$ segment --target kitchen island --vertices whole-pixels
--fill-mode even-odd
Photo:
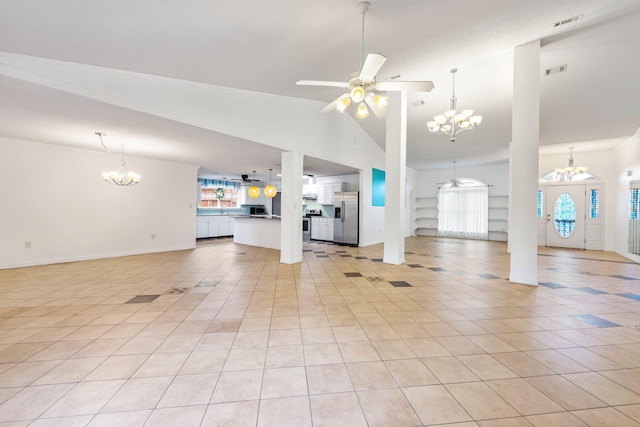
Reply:
[[[245,216],[243,217],[235,217],[234,232],[234,243],[276,249],[281,249],[281,225],[280,218],[264,216],[266,217]]]

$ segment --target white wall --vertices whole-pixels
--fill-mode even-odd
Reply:
[[[8,268],[191,248],[195,247],[197,167],[126,156],[127,168],[141,174],[141,183],[131,187],[119,187],[107,184],[102,179],[100,172],[117,169],[120,157],[103,152],[74,149],[0,137],[0,192],[2,203],[0,210],[0,268]],[[32,248],[25,248],[25,241],[31,241]]]
[[[462,166],[456,165],[456,178],[470,178],[478,180],[485,184],[493,186],[490,190],[491,195],[508,195],[508,162],[501,163],[475,166]],[[453,178],[453,164],[450,168],[436,169],[421,171],[417,173],[414,193],[418,192],[425,195],[436,196],[438,192],[438,183],[443,183]]]

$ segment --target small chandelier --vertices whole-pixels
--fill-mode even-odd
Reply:
[[[275,186],[271,185],[271,177],[272,169],[270,168],[269,170],[270,174],[269,185],[264,188],[264,193],[266,197],[272,198],[277,194],[277,190]]]
[[[473,117],[473,110],[467,109],[457,113],[456,106],[457,99],[455,95],[455,74],[458,69],[451,69],[453,84],[452,96],[450,100],[450,109],[444,112],[444,114],[435,116],[433,121],[429,121],[427,124],[428,129],[433,133],[448,134],[451,142],[454,142],[458,133],[475,128],[482,122],[482,116],[477,115]]]
[[[254,185],[250,187],[249,187],[247,191],[248,196],[251,198],[258,198],[260,195],[260,188]],[[254,175],[254,180],[252,181],[255,181],[255,173],[256,171],[255,170],[253,171]]]
[[[567,167],[563,168],[555,168],[556,177],[556,181],[571,181],[576,175],[581,174],[587,171],[589,168],[581,166],[577,167],[574,167],[572,152],[575,147],[569,147],[570,151],[570,155]]]
[[[104,181],[110,184],[121,186],[129,186],[138,184],[140,180],[140,175],[132,171],[128,172],[126,170],[124,156],[124,146],[122,143],[121,148],[121,158],[119,168],[117,171],[103,172],[102,175]],[[105,145],[102,137],[107,134],[100,132],[95,132],[100,138],[101,143],[103,147],[108,153],[113,154]]]

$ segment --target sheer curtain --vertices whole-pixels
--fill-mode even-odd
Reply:
[[[438,196],[438,236],[477,239],[488,239],[488,186],[475,186],[473,187],[458,187],[440,188]]]

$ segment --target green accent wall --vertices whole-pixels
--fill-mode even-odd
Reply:
[[[385,206],[385,171],[373,168],[372,169],[372,206]]]

